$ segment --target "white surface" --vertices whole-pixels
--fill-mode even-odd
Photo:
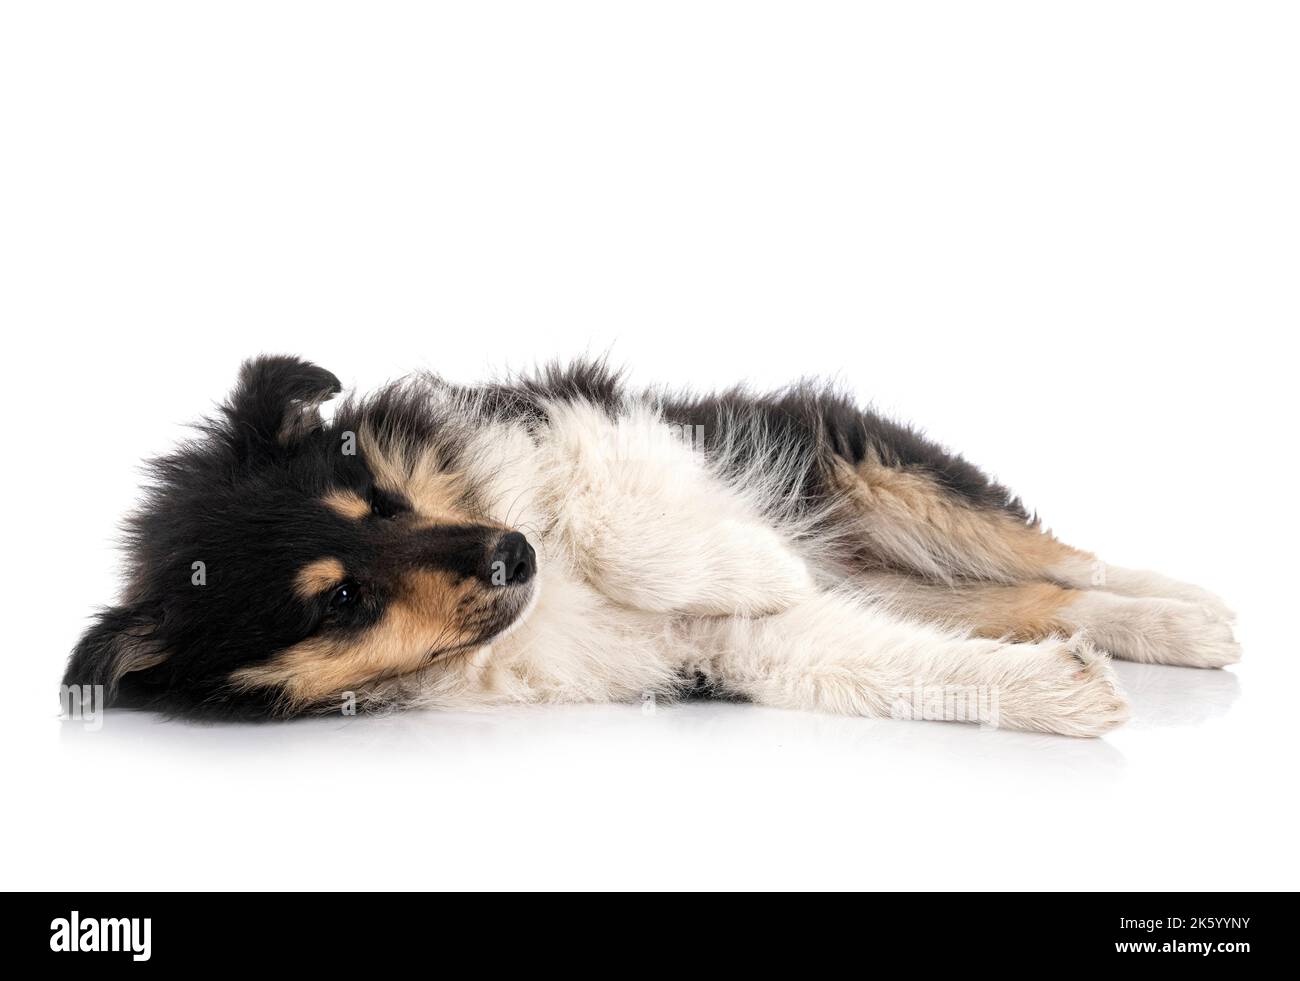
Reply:
[[[6,4],[0,14],[0,268],[2,275],[6,657],[0,869],[6,888],[487,887],[1295,888],[1295,392],[1300,149],[1295,121],[1297,12],[1286,4],[891,4],[415,5],[225,4],[214,8],[130,4]],[[197,727],[117,715],[95,734],[55,720],[57,678],[90,610],[114,595],[113,526],[133,499],[139,458],[167,447],[228,388],[240,358],[261,350],[301,352],[364,387],[422,365],[468,381],[497,366],[609,348],[639,379],[705,386],[827,373],[916,422],[1017,488],[1065,539],[1125,565],[1148,565],[1217,590],[1239,609],[1246,661],[1224,673],[1120,665],[1137,718],[1107,740],[1087,742],[926,723],[869,722],[722,705],[543,708],[485,717],[420,716],[249,727]]]

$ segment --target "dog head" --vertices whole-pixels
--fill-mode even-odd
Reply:
[[[103,611],[73,651],[64,684],[103,686],[108,702],[200,716],[281,717],[338,706],[343,694],[480,648],[518,622],[535,596],[535,554],[523,535],[483,516],[462,465],[463,430],[442,417],[421,386],[392,386],[370,400],[345,402],[328,425],[318,407],[341,390],[336,376],[310,363],[288,357],[264,357],[246,363],[220,415],[200,426],[201,436],[152,463],[153,484],[127,527],[128,582],[121,604]]]

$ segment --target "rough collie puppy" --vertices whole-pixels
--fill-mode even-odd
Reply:
[[[406,705],[459,708],[521,703],[667,699],[691,693],[856,715],[972,718],[955,703],[977,694],[984,723],[1092,737],[1120,724],[1127,714],[1107,657],[1210,668],[1238,660],[1229,611],[1212,594],[1158,575],[1110,566],[1046,533],[1011,494],[961,458],[827,390],[803,385],[760,398],[740,389],[704,399],[626,390],[602,363],[583,363],[471,389],[424,375],[342,403],[327,424],[318,407],[341,390],[334,374],[294,357],[261,357],[245,364],[230,399],[194,440],[152,463],[153,484],[127,528],[128,578],[120,604],[103,611],[72,653],[64,684],[100,687],[108,703],[207,717],[268,718]]]

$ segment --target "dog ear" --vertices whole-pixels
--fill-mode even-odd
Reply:
[[[162,663],[168,655],[156,640],[156,624],[151,618],[138,610],[121,607],[111,607],[98,614],[95,622],[85,633],[71,655],[63,681],[63,685],[103,685],[107,700],[111,702],[123,677],[132,672],[143,671]]]
[[[272,454],[278,449],[287,447],[322,425],[319,406],[341,391],[341,384],[334,374],[306,360],[288,356],[261,356],[244,362],[234,391],[222,408],[228,423],[228,435],[240,456],[246,458]]]

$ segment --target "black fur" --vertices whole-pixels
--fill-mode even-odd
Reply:
[[[976,466],[927,439],[913,429],[856,406],[851,400],[829,388],[806,383],[760,397],[742,389],[703,398],[670,398],[664,403],[665,416],[676,424],[702,428],[707,447],[725,437],[726,428],[737,423],[760,429],[783,445],[816,445],[822,455],[822,465],[804,474],[801,486],[787,488],[787,492],[806,500],[812,506],[822,501],[829,491],[827,459],[831,454],[857,466],[871,453],[885,466],[922,473],[956,498],[974,507],[1006,510],[1023,519],[1029,518],[1022,505],[1007,489],[989,480]],[[740,467],[750,462],[743,453],[754,441],[738,440],[735,444],[742,453],[733,460]]]
[[[739,424],[764,433],[783,445],[817,446],[822,454],[837,456],[857,466],[871,452],[885,466],[922,473],[959,500],[975,507],[1005,510],[1026,521],[1030,517],[1019,500],[1006,488],[990,480],[979,468],[925,437],[912,428],[855,405],[851,399],[828,386],[806,382],[762,396],[741,388],[703,397],[642,393],[662,406],[665,418],[672,424],[702,429],[706,451],[716,447],[727,435],[728,428]],[[620,374],[601,359],[577,361],[568,365],[551,363],[532,375],[484,389],[490,410],[509,416],[544,419],[544,403],[582,400],[614,412],[624,397]],[[821,501],[829,491],[827,465],[806,474],[804,484],[786,490],[812,505]],[[740,439],[734,443],[742,452],[733,459],[739,468],[749,463],[743,452],[759,443]]]

